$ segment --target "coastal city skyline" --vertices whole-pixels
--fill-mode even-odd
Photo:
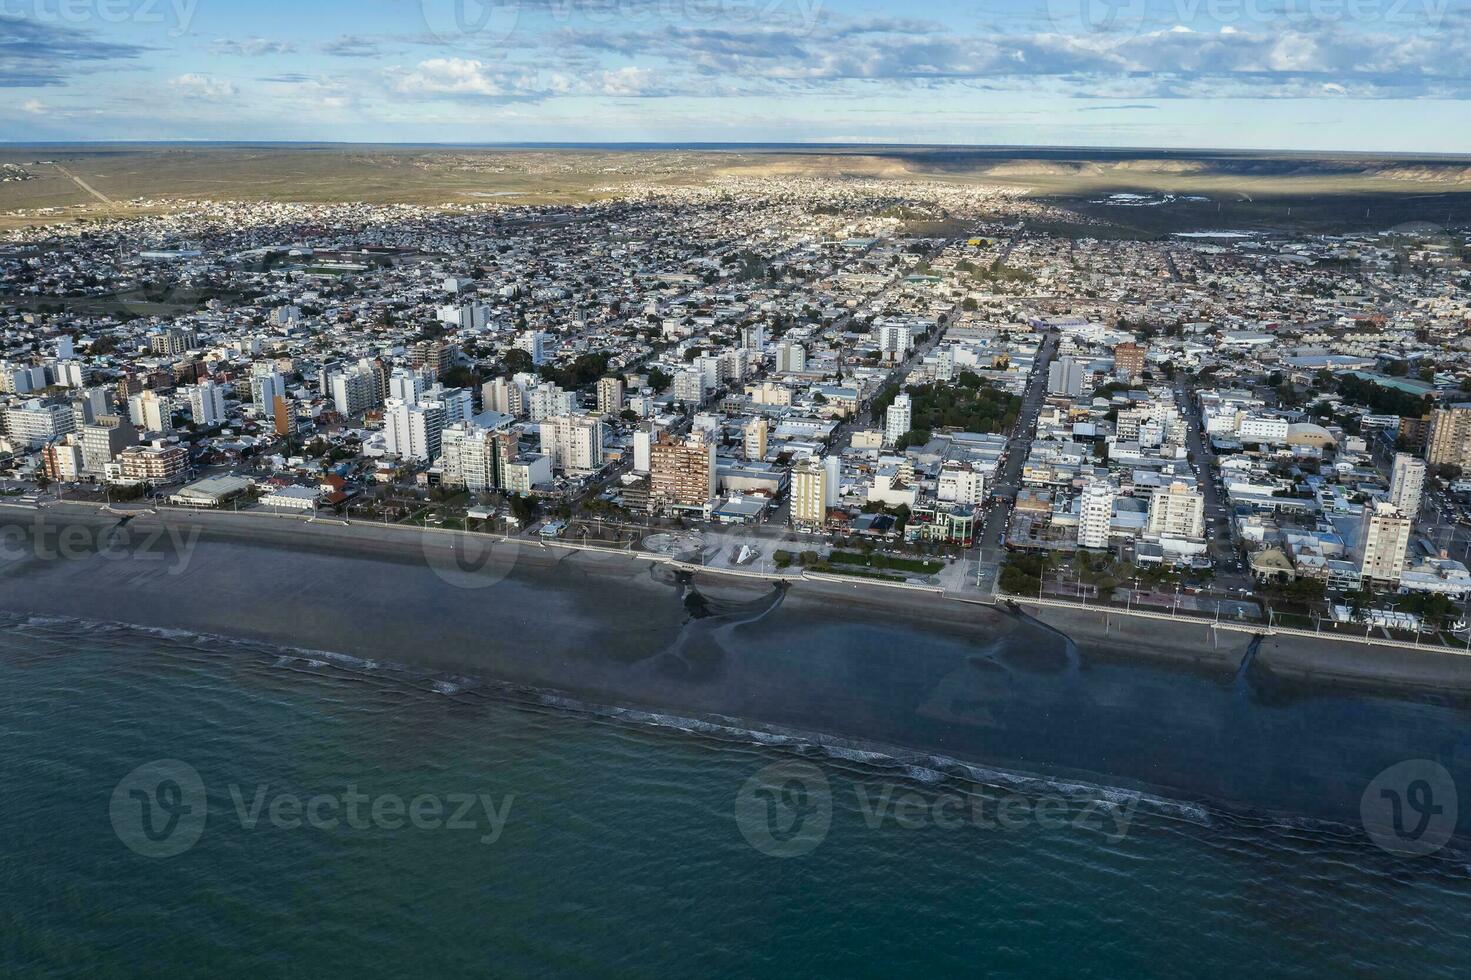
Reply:
[[[91,205],[26,212],[45,223],[12,232],[15,339],[0,376],[13,473],[36,481],[37,502],[146,500],[171,506],[478,530],[507,541],[571,543],[784,580],[848,575],[968,600],[1012,596],[1158,607],[1239,625],[1361,632],[1362,641],[1467,644],[1467,570],[1471,400],[1451,369],[1469,309],[1457,291],[1465,249],[1427,221],[1380,232],[1321,234],[1203,229],[1142,241],[1093,236],[1139,212],[1209,211],[1210,195],[1112,193],[1089,201],[1086,215],[1006,186],[913,179],[836,180],[816,173],[782,177],[783,156],[751,157],[763,176],[703,175],[696,157],[653,151],[607,157],[632,183],[575,213],[512,203],[529,192],[470,192],[453,207],[233,203],[83,224],[58,272],[24,260],[65,228],[48,222]],[[411,157],[500,174],[511,160],[554,176],[572,157],[511,151],[472,157]],[[58,161],[9,166],[19,187],[101,190]],[[1079,238],[1029,234],[1026,226],[1072,224]],[[61,330],[54,340],[33,340],[39,325]]]
[[[1463,0],[940,0],[901,7],[862,0],[261,0],[0,0],[0,799],[0,976],[887,977],[1462,977],[1471,921],[1471,22]]]

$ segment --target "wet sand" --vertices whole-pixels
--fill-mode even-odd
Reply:
[[[1268,639],[1243,669],[1252,636],[1163,621],[1104,622],[1092,613],[1048,609],[1042,617],[925,593],[828,582],[779,584],[757,578],[689,572],[645,558],[499,545],[482,536],[176,513],[127,519],[80,509],[32,512],[0,507],[0,613],[19,625],[36,617],[60,619],[84,641],[87,620],[177,631],[179,641],[216,652],[212,635],[356,658],[352,671],[397,665],[429,673],[448,686],[510,684],[508,694],[646,713],[657,724],[723,726],[738,738],[788,737],[832,751],[877,753],[902,765],[979,767],[988,773],[1029,774],[1260,810],[1348,819],[1372,774],[1404,758],[1454,758],[1467,715],[1468,663],[1461,657]],[[71,530],[70,557],[59,557],[62,525]]]
[[[501,680],[599,695],[615,680],[600,664],[640,662],[678,645],[692,617],[687,588],[716,605],[715,619],[733,620],[779,605],[781,620],[911,629],[982,646],[1010,639],[1040,649],[1065,648],[1069,637],[1087,659],[1166,661],[1216,676],[1232,676],[1252,643],[1251,634],[1196,625],[1046,607],[1018,618],[1011,610],[921,592],[846,583],[795,581],[780,589],[762,578],[703,572],[688,576],[669,566],[634,556],[599,554],[396,526],[315,523],[224,513],[161,512],[121,519],[90,507],[63,505],[38,512],[0,507],[0,610],[224,634],[283,645],[487,674]],[[1471,693],[1471,657],[1276,635],[1263,639],[1255,665],[1284,677],[1381,689],[1401,687]],[[614,684],[621,696],[644,702],[639,691]]]

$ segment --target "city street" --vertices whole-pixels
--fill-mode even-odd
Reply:
[[[1046,396],[1048,368],[1057,348],[1057,335],[1049,333],[1044,338],[1026,386],[1021,407],[1015,424],[1008,436],[1007,448],[995,484],[990,491],[981,531],[978,536],[973,567],[965,580],[988,594],[992,589],[999,566],[1005,555],[1002,539],[1009,520],[1041,406]]]
[[[1215,456],[1202,432],[1203,425],[1200,407],[1193,397],[1186,372],[1176,370],[1174,382],[1177,403],[1186,419],[1187,448],[1196,470],[1199,488],[1205,499],[1204,509],[1209,553],[1215,567],[1214,585],[1223,592],[1252,587],[1251,575],[1241,564],[1234,542],[1234,531],[1214,466]]]

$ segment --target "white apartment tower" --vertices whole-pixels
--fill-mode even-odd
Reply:
[[[1177,538],[1197,540],[1204,537],[1204,496],[1188,483],[1176,480],[1170,487],[1157,489],[1151,494],[1148,513],[1147,534],[1153,537]]]
[[[444,410],[439,403],[416,404],[392,397],[386,402],[384,431],[388,453],[407,459],[430,461],[439,456],[441,435],[444,424]]]
[[[1048,394],[1075,396],[1081,395],[1085,373],[1085,367],[1082,361],[1076,358],[1065,356],[1059,358],[1048,367]]]
[[[34,448],[59,438],[74,429],[74,419],[70,407],[66,405],[44,403],[36,398],[24,403],[3,408],[6,431],[12,440]]]
[[[1427,466],[1424,461],[1412,455],[1401,453],[1396,455],[1393,464],[1388,502],[1396,507],[1413,521],[1420,511]]]
[[[389,378],[388,397],[408,403],[413,403],[418,401],[424,390],[424,376],[417,372],[403,367],[396,367]]]
[[[551,459],[553,468],[572,475],[583,475],[595,472],[602,467],[603,425],[601,419],[583,414],[563,414],[542,421],[540,426],[541,452]]]
[[[886,411],[885,419],[884,442],[889,445],[895,445],[903,435],[910,431],[912,420],[912,401],[910,395],[906,392],[900,392]]]
[[[637,473],[646,474],[650,471],[651,463],[651,447],[656,435],[651,426],[643,426],[635,432],[633,438],[633,449],[634,455],[633,470]]]
[[[196,425],[208,427],[221,424],[226,420],[223,390],[213,380],[206,380],[187,389],[192,419]]]
[[[499,377],[486,382],[481,386],[483,409],[519,418],[525,418],[529,409],[526,390],[518,380]]]
[[[172,406],[168,400],[160,397],[156,392],[150,389],[133,396],[129,399],[129,416],[133,424],[149,432],[166,432],[172,430]]]
[[[447,426],[441,434],[441,481],[447,485],[464,487],[474,494],[500,486],[500,463],[502,454],[502,439],[511,440],[511,436],[466,421]]]
[[[285,381],[282,375],[268,362],[260,362],[253,365],[250,382],[252,403],[263,413],[271,413],[277,399],[283,399],[287,397]],[[136,417],[133,421],[138,424]]]
[[[597,409],[599,413],[608,416],[618,415],[622,410],[624,394],[624,383],[619,377],[608,376],[599,380],[597,384]]]
[[[909,325],[903,324],[884,324],[877,327],[877,340],[880,354],[893,360],[900,360],[911,349],[913,341],[912,331]]]
[[[1362,578],[1369,582],[1397,583],[1404,570],[1411,528],[1411,518],[1390,503],[1378,502],[1371,513],[1366,513],[1359,541],[1360,566]]]
[[[801,344],[793,342],[785,342],[778,345],[776,355],[776,370],[780,373],[799,373],[806,370],[806,350]]]
[[[686,370],[678,372],[674,379],[672,395],[675,401],[684,405],[697,407],[704,404],[707,389],[705,376],[702,372],[694,370]]]
[[[1114,486],[1105,481],[1093,481],[1082,492],[1078,533],[1078,545],[1083,548],[1106,549],[1109,543],[1115,496]]]
[[[574,410],[575,400],[574,394],[551,382],[543,382],[531,389],[527,395],[528,415],[530,421],[539,422],[559,416],[571,414]]]
[[[364,361],[347,370],[330,376],[329,385],[335,411],[346,418],[358,417],[380,404],[380,393],[378,376],[370,362]]]
[[[515,341],[515,347],[527,353],[530,357],[533,365],[538,366],[546,362],[546,342],[549,336],[541,331],[527,330],[520,334]]]

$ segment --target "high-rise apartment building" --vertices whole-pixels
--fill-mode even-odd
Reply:
[[[717,454],[715,444],[708,431],[698,431],[683,439],[675,439],[665,434],[651,447],[650,508],[655,512],[699,510],[708,514],[717,490]]]
[[[909,432],[912,426],[912,398],[907,392],[900,392],[886,410],[885,419],[884,444],[895,445],[905,433]]]
[[[1131,381],[1136,379],[1143,373],[1148,352],[1148,346],[1130,342],[1118,345],[1114,348],[1115,374],[1119,377]]]
[[[463,487],[473,493],[494,489],[502,486],[501,473],[503,464],[515,454],[515,438],[509,431],[490,429],[465,420],[446,427],[441,434],[441,482],[447,486]]]
[[[1411,518],[1389,503],[1377,502],[1371,512],[1366,512],[1362,525],[1358,545],[1361,575],[1366,582],[1397,583],[1404,571],[1411,529]]]
[[[392,397],[385,405],[384,428],[387,453],[403,458],[429,462],[439,455],[441,433],[444,426],[443,406],[436,402],[419,404]]]
[[[5,407],[2,412],[6,432],[12,441],[31,447],[39,447],[73,430],[74,418],[70,405],[44,402],[38,399],[32,399],[25,402]]]
[[[769,424],[766,418],[762,416],[756,416],[747,423],[744,429],[744,456],[749,461],[761,461],[766,457]]]
[[[1146,531],[1149,536],[1156,537],[1198,540],[1204,538],[1204,496],[1191,484],[1181,481],[1174,481],[1169,487],[1154,490],[1150,497]]]
[[[382,404],[380,378],[381,367],[371,361],[363,360],[356,365],[331,375],[329,379],[330,393],[336,413],[346,418],[355,418]]]
[[[1405,453],[1398,453],[1395,457],[1391,474],[1390,487],[1388,501],[1413,521],[1420,512],[1427,466],[1423,460]]]
[[[1048,374],[1048,394],[1078,397],[1082,392],[1086,371],[1085,365],[1080,359],[1068,356],[1058,358],[1049,365]]]
[[[197,426],[208,427],[223,424],[226,418],[224,394],[223,389],[212,380],[205,380],[187,389],[192,420]]]
[[[801,527],[821,528],[825,523],[828,510],[828,470],[821,457],[809,457],[792,468],[790,496],[792,524]]]
[[[1094,481],[1085,488],[1081,496],[1080,515],[1078,529],[1078,545],[1083,548],[1104,549],[1109,545],[1115,497],[1115,491],[1112,485],[1105,481]]]
[[[545,419],[540,423],[541,451],[551,460],[552,468],[570,475],[581,476],[597,472],[603,465],[603,424],[600,418],[580,413],[569,413]]]
[[[616,415],[621,412],[623,407],[624,387],[622,379],[614,376],[609,376],[600,379],[597,384],[597,409],[599,413],[608,416]]]
[[[182,354],[198,346],[198,336],[195,330],[188,328],[177,327],[167,329],[150,337],[150,349],[157,354],[171,356]]]
[[[1460,403],[1437,408],[1431,414],[1430,426],[1426,442],[1426,461],[1433,466],[1452,465],[1467,468],[1471,463],[1471,403]]]
[[[147,432],[167,432],[172,430],[172,403],[150,388],[129,399],[129,415],[133,424]]]
[[[783,373],[799,373],[806,370],[806,350],[801,344],[793,342],[785,342],[778,345],[776,355],[776,371]]]
[[[84,425],[80,431],[80,446],[83,458],[83,473],[89,476],[100,477],[105,474],[106,465],[111,462],[127,447],[136,444],[136,429],[127,421],[113,414],[113,416],[99,416],[94,424]]]

